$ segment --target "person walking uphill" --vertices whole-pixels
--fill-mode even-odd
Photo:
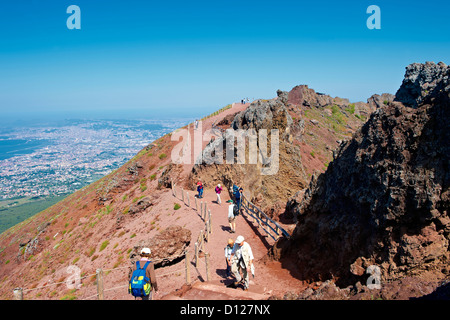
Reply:
[[[239,235],[235,241],[231,255],[232,265],[231,270],[237,280],[230,286],[236,288],[242,281],[244,286],[243,290],[247,291],[249,287],[249,273],[253,273],[254,268],[253,263],[254,257],[250,245],[247,243],[242,235]],[[240,273],[240,272],[242,272],[242,277]]]
[[[217,201],[216,199],[217,204],[221,205],[219,204],[221,204],[221,200],[220,195],[222,191],[222,188],[220,184],[218,184],[215,189],[215,190],[217,197]]]
[[[129,292],[136,298],[140,298],[143,300],[152,300],[153,296],[153,289],[156,293],[158,290],[154,266],[154,263],[149,260],[151,252],[150,248],[143,248],[140,253],[141,259],[135,262],[137,263],[133,272],[130,268],[129,281]]]
[[[203,186],[202,182],[199,181],[197,184],[197,191],[198,193],[197,198],[203,198]]]

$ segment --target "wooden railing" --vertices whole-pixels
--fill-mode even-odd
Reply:
[[[276,222],[270,218],[259,208],[251,202],[242,194],[241,209],[244,209],[244,213],[251,217],[258,224],[257,226],[262,228],[270,237],[276,241],[281,237],[284,236],[288,239],[291,235]]]

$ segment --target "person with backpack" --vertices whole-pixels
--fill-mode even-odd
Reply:
[[[222,188],[220,184],[218,184],[215,189],[216,195],[217,195],[217,199],[216,201],[219,205],[221,204],[221,200],[220,195],[222,191]]]
[[[241,203],[242,197],[243,188],[241,187],[239,188],[238,186],[234,185],[233,188],[233,194],[236,201],[237,210],[240,211],[241,207]]]
[[[140,298],[143,300],[152,300],[153,296],[153,291],[157,292],[158,288],[156,278],[154,267],[154,263],[150,259],[151,250],[148,248],[143,248],[140,253],[141,259],[137,261],[135,266],[134,271],[130,272],[129,279],[129,293],[133,295],[135,298]]]
[[[234,233],[236,229],[236,222],[235,224],[236,214],[235,209],[236,207],[231,199],[226,202],[230,203],[229,207],[228,208],[228,220],[230,228],[230,233]]]

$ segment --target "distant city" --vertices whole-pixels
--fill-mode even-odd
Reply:
[[[190,122],[186,120],[65,120],[54,124],[50,123],[23,127],[16,127],[0,130],[0,201],[20,197],[56,196],[71,193],[79,189],[116,169],[134,156],[144,147],[153,141],[170,132]]]

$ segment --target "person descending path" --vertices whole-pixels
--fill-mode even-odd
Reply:
[[[231,269],[232,262],[231,261],[231,253],[233,249],[234,243],[234,241],[230,238],[229,240],[228,238],[228,243],[226,247],[225,246],[225,251],[226,269],[226,275],[227,277],[231,277],[232,276]]]
[[[243,287],[244,291],[247,291],[249,287],[249,273],[254,274],[254,268],[253,263],[254,257],[250,245],[247,243],[242,235],[239,235],[236,240],[231,253],[231,257],[232,263],[231,270],[237,280],[229,287],[237,288],[240,283],[243,283]],[[240,275],[242,271],[242,276]]]

